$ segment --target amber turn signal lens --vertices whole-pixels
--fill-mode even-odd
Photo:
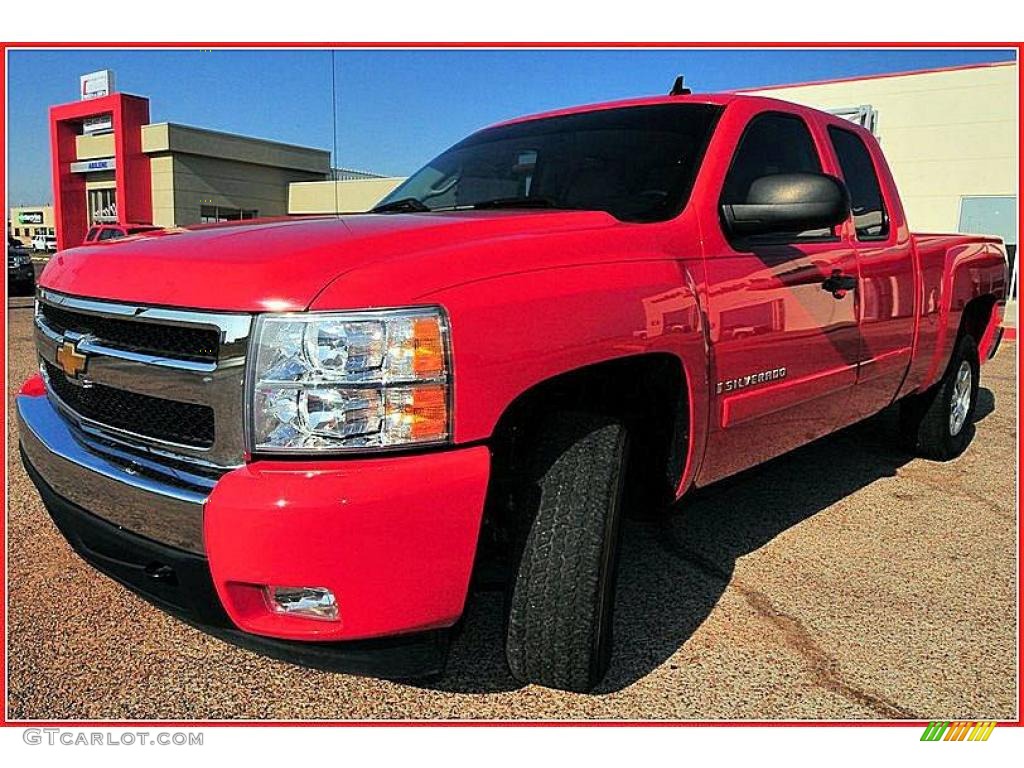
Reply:
[[[443,386],[426,386],[413,389],[412,394],[411,415],[412,419],[411,430],[411,437],[416,441],[444,439],[448,427],[446,391]]]
[[[439,321],[438,317],[424,317],[413,320],[413,332],[414,350],[413,369],[418,377],[430,377],[437,376],[443,373],[445,369],[444,349]]]

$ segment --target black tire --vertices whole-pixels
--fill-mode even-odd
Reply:
[[[605,675],[611,654],[614,595],[621,505],[627,455],[627,430],[620,421],[592,414],[564,413],[551,417],[532,447],[532,471],[518,497],[525,501],[520,509],[528,523],[511,586],[506,637],[506,655],[511,672],[520,681],[565,690],[583,692],[593,689]]]
[[[914,452],[923,457],[942,461],[953,459],[963,453],[974,435],[973,419],[977,401],[980,366],[976,342],[970,335],[964,334],[959,339],[943,378],[926,393],[904,399],[901,403],[900,414],[901,430],[908,445]],[[965,371],[969,372],[969,400],[958,431],[955,427],[952,411],[954,398],[963,392],[963,379]],[[962,386],[958,390],[958,380]]]

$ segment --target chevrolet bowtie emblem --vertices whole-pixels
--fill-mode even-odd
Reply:
[[[88,359],[86,355],[78,352],[75,343],[65,340],[58,349],[56,355],[56,361],[61,370],[69,377],[76,378],[86,370]]]

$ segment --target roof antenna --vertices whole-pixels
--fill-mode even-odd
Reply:
[[[668,95],[675,96],[680,96],[689,95],[692,93],[691,89],[684,86],[684,76],[680,73],[676,78]]]

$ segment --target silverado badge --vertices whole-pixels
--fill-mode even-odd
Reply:
[[[716,394],[728,393],[754,385],[774,381],[785,378],[787,371],[785,367],[781,367],[718,382],[716,389]]]
[[[64,340],[62,344],[58,349],[56,355],[56,363],[65,374],[70,377],[76,378],[86,370],[88,359],[86,355],[79,352],[74,342]]]

